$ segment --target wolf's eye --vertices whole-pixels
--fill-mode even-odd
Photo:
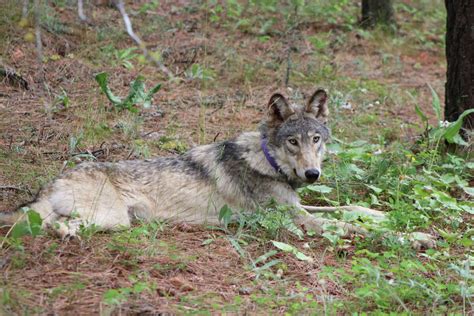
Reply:
[[[313,138],[313,142],[316,143],[318,143],[320,139],[320,136],[314,136]]]
[[[287,141],[291,144],[296,146],[298,143],[296,139],[290,139]]]

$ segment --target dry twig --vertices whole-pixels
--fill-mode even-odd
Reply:
[[[164,73],[170,78],[168,79],[174,79],[174,75],[162,62],[150,55],[147,49],[145,44],[135,32],[134,32],[131,21],[125,9],[123,0],[116,1],[116,6],[123,18],[127,33],[132,38],[142,51],[143,54],[147,60],[155,64]]]
[[[83,5],[83,0],[79,0],[77,1],[78,9],[78,15],[81,21],[88,23],[90,23],[89,22],[86,15],[85,16]]]
[[[35,28],[36,46],[36,50],[38,62],[40,69],[40,77],[41,82],[45,83],[45,74],[43,66],[43,48],[41,36],[40,14],[40,1],[38,0],[34,0],[33,4],[34,8],[34,16]]]
[[[22,18],[25,19],[27,18],[28,14],[29,0],[23,0],[22,13]]]

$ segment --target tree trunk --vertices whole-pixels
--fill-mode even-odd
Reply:
[[[454,121],[459,117],[461,113],[468,109],[474,108],[474,0],[445,0],[447,12],[446,55],[447,59],[447,81],[445,87],[445,119],[448,121]],[[466,130],[474,130],[474,112],[463,119],[463,128],[465,129],[461,135],[467,138]]]
[[[370,28],[375,26],[377,24],[382,24],[387,25],[394,24],[395,21],[394,16],[394,12],[392,4],[392,0],[362,0],[362,18],[360,22],[362,26]]]

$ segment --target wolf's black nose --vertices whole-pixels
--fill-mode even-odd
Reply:
[[[313,182],[319,179],[320,175],[320,174],[319,170],[315,169],[310,169],[305,171],[305,177],[306,177],[308,181],[312,181]]]

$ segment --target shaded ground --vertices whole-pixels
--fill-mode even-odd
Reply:
[[[279,279],[255,282],[257,273],[249,267],[247,261],[240,257],[222,233],[194,227],[181,227],[177,226],[156,232],[152,239],[141,236],[140,240],[132,241],[123,239],[118,236],[97,235],[89,242],[72,241],[64,243],[47,237],[40,237],[35,240],[26,240],[24,247],[30,250],[26,253],[10,252],[3,260],[8,263],[3,272],[10,284],[5,288],[20,305],[13,312],[26,311],[33,313],[48,311],[61,314],[76,311],[85,314],[104,312],[111,308],[104,302],[103,294],[110,288],[137,289],[128,294],[113,299],[122,303],[116,311],[140,313],[204,311],[220,306],[218,310],[243,313],[263,312],[262,308],[270,307],[287,311],[292,302],[330,295],[340,295],[344,291],[332,282],[318,283],[317,275],[323,266],[333,266],[342,264],[333,255],[325,252],[323,243],[313,245],[313,250],[318,259],[310,264],[298,260],[290,255],[278,255],[285,263]],[[250,255],[266,247],[255,243],[247,249]],[[212,242],[206,245],[202,242],[211,238]],[[303,243],[293,240],[295,245]],[[36,307],[31,302],[39,303]]]
[[[332,127],[334,136],[341,139],[377,141],[380,137],[390,141],[401,138],[410,141],[422,130],[413,106],[418,104],[431,121],[436,121],[431,105],[430,84],[442,98],[445,75],[444,49],[442,39],[444,23],[442,10],[426,11],[428,7],[404,1],[398,7],[400,29],[395,35],[377,29],[371,33],[357,28],[358,1],[349,1],[341,8],[323,1],[319,12],[295,17],[288,13],[261,9],[262,19],[250,12],[242,12],[237,16],[230,14],[232,7],[202,4],[198,2],[160,2],[158,6],[145,7],[149,1],[136,1],[128,6],[136,30],[148,44],[148,49],[159,54],[167,67],[185,80],[170,83],[157,69],[140,60],[138,49],[128,56],[123,50],[134,45],[124,32],[119,12],[106,6],[86,6],[93,26],[79,23],[74,7],[57,0],[49,5],[43,21],[44,58],[44,82],[36,58],[34,46],[26,36],[33,28],[17,26],[22,11],[14,1],[7,2],[2,9],[5,14],[1,21],[2,63],[17,70],[29,82],[29,91],[4,83],[0,87],[0,211],[9,211],[30,200],[38,189],[61,171],[91,155],[102,162],[176,154],[192,146],[232,137],[244,130],[254,129],[261,118],[269,95],[278,90],[297,99],[301,92],[309,94],[317,87],[327,88],[331,97]],[[11,313],[94,313],[125,312],[142,313],[223,310],[242,313],[326,311],[327,302],[346,295],[350,288],[344,288],[328,279],[321,280],[317,277],[324,266],[343,268],[350,263],[339,259],[324,240],[291,240],[293,245],[306,249],[315,262],[301,262],[291,255],[276,255],[281,261],[272,277],[259,277],[249,262],[271,249],[268,239],[262,238],[246,247],[247,258],[240,257],[224,233],[205,227],[158,226],[144,232],[137,227],[130,234],[95,235],[90,240],[62,242],[51,236],[24,239],[24,244],[1,249],[2,293]],[[113,110],[93,79],[94,73],[108,71],[111,88],[117,94],[124,95],[131,81],[140,73],[146,78],[147,86],[162,82],[164,87],[155,95],[153,108],[140,110],[138,115]],[[354,250],[352,244],[342,255],[350,258]],[[271,28],[263,30],[266,20],[274,21]],[[104,294],[110,289],[119,289],[108,298]],[[202,72],[192,73],[192,65],[198,65]],[[290,66],[289,89],[284,84]]]

